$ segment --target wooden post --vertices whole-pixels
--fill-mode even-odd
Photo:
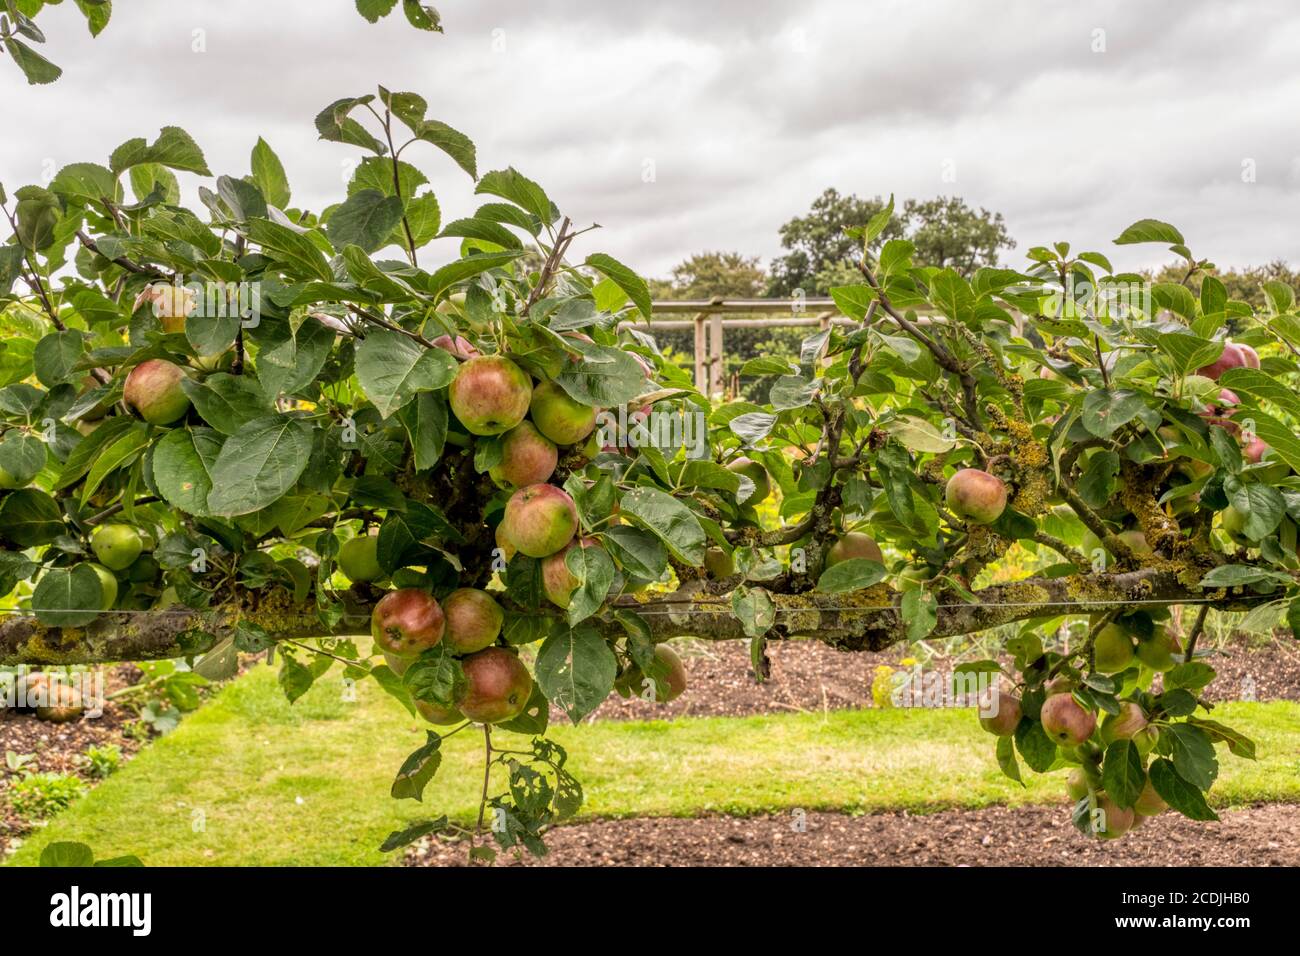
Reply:
[[[710,396],[717,396],[724,393],[723,329],[721,312],[716,312],[711,316],[710,325],[710,354],[709,358],[710,372],[710,383],[709,392]]]
[[[708,313],[698,313],[694,318],[694,347],[695,383],[697,390],[703,394],[708,395],[708,373],[705,322]]]

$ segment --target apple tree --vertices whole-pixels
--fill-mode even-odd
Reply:
[[[768,641],[814,638],[850,653],[1010,626],[1005,656],[959,668],[986,681],[982,725],[998,738],[992,754],[1008,776],[1065,771],[1077,826],[1115,838],[1166,806],[1194,819],[1215,818],[1205,798],[1218,772],[1218,746],[1250,759],[1253,743],[1214,718],[1202,692],[1215,673],[1196,647],[1209,609],[1295,615],[1300,402],[1293,387],[1300,328],[1289,289],[1276,285],[1263,312],[1232,299],[1171,225],[1144,219],[1124,230],[1117,243],[1158,242],[1187,260],[1186,281],[1151,285],[1065,243],[1031,249],[1025,269],[980,268],[968,279],[950,269],[914,266],[908,240],[876,241],[890,225],[893,201],[848,233],[861,250],[860,281],[832,291],[853,326],[812,334],[794,356],[756,358],[747,373],[778,376],[764,405],[704,395],[657,351],[647,284],[562,213],[542,186],[512,168],[480,172],[471,140],[432,116],[419,95],[382,90],[332,102],[315,119],[321,139],[360,151],[344,196],[320,211],[296,206],[281,160],[258,139],[247,173],[212,176],[200,147],[180,127],[125,142],[103,162],[72,162],[47,183],[0,192],[11,234],[0,251],[0,595],[0,663],[39,665],[185,657],[211,678],[233,674],[238,653],[269,652],[290,701],[339,664],[348,680],[371,679],[429,724],[426,742],[397,770],[391,795],[420,800],[451,734],[482,733],[487,761],[478,826],[467,832],[476,859],[515,847],[543,853],[545,829],[579,809],[583,789],[546,731],[552,707],[579,722],[613,692],[667,701],[683,691],[686,673],[665,639],[748,640],[759,673]],[[445,222],[422,164],[459,167],[479,204],[471,216]],[[389,837],[388,848],[461,825],[440,817]],[[1013,548],[1038,570],[1014,580],[998,570]],[[183,206],[180,184],[196,180],[201,209]]]

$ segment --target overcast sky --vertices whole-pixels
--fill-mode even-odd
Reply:
[[[433,116],[468,134],[478,145],[480,172],[511,164],[543,184],[565,213],[606,227],[582,253],[605,250],[650,275],[662,275],[689,253],[714,247],[770,258],[780,253],[777,229],[829,185],[849,193],[924,198],[950,193],[1003,214],[1019,246],[1003,262],[1018,265],[1027,246],[1066,238],[1132,267],[1162,262],[1158,247],[1114,248],[1109,242],[1132,220],[1152,216],[1178,225],[1195,252],[1223,264],[1255,264],[1277,257],[1300,263],[1300,59],[1300,8],[1285,2],[1020,2],[792,0],[587,0],[439,0],[446,35],[414,31],[396,14],[372,27],[354,13],[352,0],[117,0],[109,29],[93,42],[70,2],[41,14],[50,54],[66,74],[50,87],[27,87],[12,62],[0,62],[0,179],[10,190],[70,161],[98,161],[125,139],[180,124],[198,140],[214,173],[246,174],[256,135],[263,134],[285,161],[297,205],[317,209],[343,196],[344,165],[357,150],[317,140],[312,117],[335,98],[374,91],[376,83],[425,95]],[[429,175],[447,220],[475,208],[469,179],[432,146],[404,153]]]

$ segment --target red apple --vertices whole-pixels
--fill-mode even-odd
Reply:
[[[574,538],[579,524],[576,508],[571,497],[561,489],[552,485],[539,483],[521,488],[513,494],[507,503],[502,521],[505,536],[521,553],[534,558],[542,558],[555,553],[563,548]]]
[[[461,713],[470,720],[480,723],[499,723],[513,719],[524,710],[532,691],[533,681],[526,668],[515,653],[505,648],[489,647],[465,658],[462,665],[466,681],[457,694],[456,704]]]
[[[139,414],[146,422],[156,425],[168,425],[184,417],[190,408],[190,402],[180,384],[185,378],[184,371],[174,363],[161,359],[150,359],[141,363],[131,370],[125,381],[123,395],[125,403]]]
[[[527,414],[532,393],[531,378],[518,366],[504,355],[476,356],[461,363],[449,388],[449,402],[457,418],[471,434],[486,436],[503,434],[518,425]]]
[[[502,438],[501,461],[488,470],[494,480],[516,488],[548,481],[554,472],[558,461],[558,452],[555,444],[538,430],[530,421],[523,421]]]
[[[405,588],[387,593],[376,605],[372,613],[372,636],[381,651],[399,658],[410,658],[439,643],[444,634],[445,622],[443,611],[437,601],[428,592],[415,588]]]
[[[948,508],[958,517],[977,524],[991,524],[1001,516],[1007,504],[1007,488],[1000,478],[981,470],[966,467],[958,471],[947,482],[945,496]]]

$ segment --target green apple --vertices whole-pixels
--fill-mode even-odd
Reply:
[[[113,571],[124,571],[142,554],[144,541],[135,527],[118,523],[110,523],[99,527],[92,533],[90,541],[91,547],[100,564]]]

